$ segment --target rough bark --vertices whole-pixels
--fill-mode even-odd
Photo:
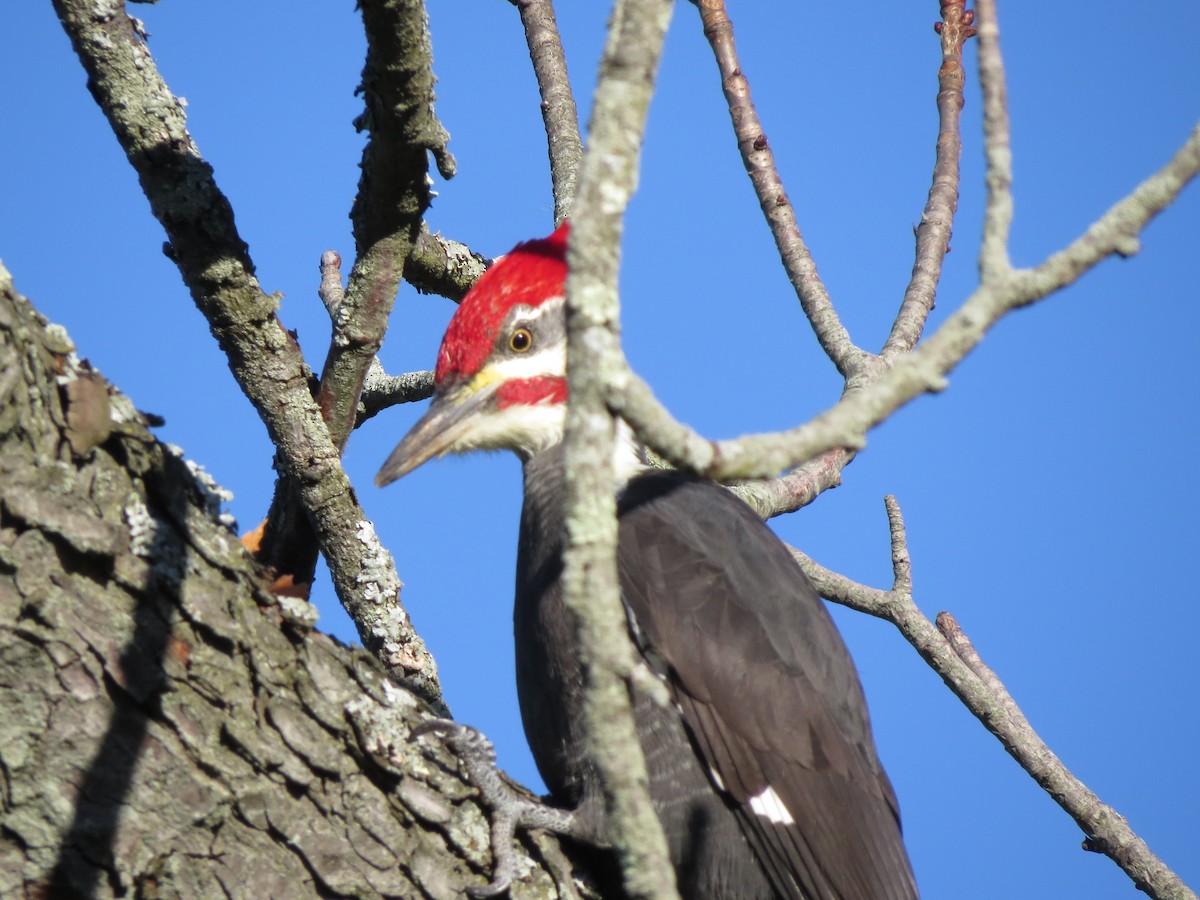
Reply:
[[[484,884],[490,865],[488,827],[453,758],[434,737],[410,742],[410,726],[428,715],[422,702],[392,683],[371,656],[311,630],[305,605],[270,595],[266,579],[220,516],[220,489],[180,453],[155,441],[131,403],[76,357],[66,334],[37,316],[0,266],[0,897],[276,897],[334,896],[455,897],[469,884]],[[558,897],[556,881],[540,864],[523,853],[515,897]]]

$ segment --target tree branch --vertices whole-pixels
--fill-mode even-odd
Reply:
[[[883,374],[863,389],[847,393],[840,402],[805,424],[789,431],[747,436],[733,440],[711,441],[672,419],[639,379],[617,378],[610,384],[609,405],[623,416],[647,444],[674,465],[716,479],[767,477],[836,448],[859,449],[865,444],[866,432],[919,395],[944,389],[948,375],[1006,313],[1030,305],[1075,281],[1085,272],[1113,254],[1127,256],[1138,251],[1138,235],[1151,219],[1168,206],[1200,170],[1200,125],[1169,162],[1111,208],[1065,249],[1054,254],[1034,269],[1014,270],[1004,277],[981,284],[957,312],[915,350],[895,360]]]
[[[568,249],[567,303],[569,400],[565,444],[567,463],[567,545],[564,555],[564,601],[576,620],[585,675],[584,706],[588,753],[600,774],[612,836],[620,859],[626,892],[637,899],[677,897],[662,829],[648,798],[646,765],[637,738],[630,702],[629,681],[636,663],[620,601],[616,561],[617,529],[613,471],[614,419],[604,405],[608,380],[624,371],[618,336],[617,282],[621,217],[636,184],[638,158],[649,102],[672,6],[669,0],[619,0],[614,8],[595,97],[588,152],[583,160]]]
[[[944,258],[949,249],[953,222],[958,204],[961,150],[960,125],[964,86],[963,45],[975,32],[973,26],[974,12],[965,10],[965,0],[941,0],[942,21],[934,25],[940,40],[943,60],[938,72],[939,88],[937,99],[939,126],[932,183],[920,223],[916,229],[916,251],[912,274],[899,311],[880,355],[890,359],[912,349],[921,337],[927,319],[934,306]]]
[[[886,370],[878,361],[855,347],[838,319],[798,229],[750,95],[748,83],[736,54],[731,25],[722,0],[703,0],[697,3],[705,30],[717,60],[743,160],[781,252],[782,259],[821,344],[847,380],[849,394],[863,388]],[[940,123],[933,183],[917,235],[917,250],[913,276],[883,352],[888,359],[910,350],[918,340],[933,304],[943,258],[947,249],[958,195],[959,122],[963,87],[962,44],[972,33],[970,12],[964,12],[961,0],[943,2],[944,23],[938,23],[944,57],[939,73],[938,103]],[[808,503],[825,490],[840,483],[840,472],[856,455],[849,447],[832,447],[785,476],[738,485],[736,491],[764,517],[793,511]],[[641,381],[629,380],[631,394],[612,403],[639,419],[639,429],[652,421],[675,435],[672,440],[681,447],[692,446],[703,458],[713,447],[705,439],[662,417],[670,415],[655,402]]]
[[[985,664],[949,612],[938,613],[936,628],[915,604],[911,592],[911,568],[903,518],[895,497],[886,497],[895,584],[887,592],[856,583],[819,565],[795,549],[793,554],[822,597],[891,622],[1017,762],[1076,821],[1087,836],[1083,848],[1104,853],[1120,866],[1139,888],[1158,900],[1196,900],[1196,895],[1145,844],[1114,809],[1106,805],[1068,770],[1036,733],[997,675]]]
[[[473,251],[465,245],[445,238],[438,234],[431,234],[423,228],[417,236],[404,269],[404,277],[418,292],[434,294],[459,302],[491,263],[491,260]]]
[[[795,511],[811,503],[822,493],[841,484],[841,472],[854,456],[852,451],[839,448],[825,452],[804,463],[785,475],[776,478],[738,482],[729,487],[763,519]]]
[[[340,599],[355,621],[364,645],[378,656],[392,673],[434,704],[441,705],[436,668],[399,601],[400,586],[390,554],[381,546],[354,495],[310,391],[300,350],[275,316],[276,298],[265,295],[255,278],[249,254],[234,225],[232,210],[187,131],[184,110],[162,80],[153,59],[119,0],[55,0],[56,10],[89,77],[89,87],[136,171],[153,213],[166,230],[170,243],[167,249],[228,360],[234,376],[264,422],[286,473],[296,481],[305,507],[310,511]]]
[[[820,345],[843,377],[848,379],[862,368],[864,352],[855,346],[835,310],[799,229],[794,209],[785,191],[764,131],[751,97],[749,84],[737,55],[731,22],[725,10],[724,0],[695,0],[718,66],[740,153],[763,212],[780,253],[781,260]]]
[[[999,45],[999,28],[994,0],[977,0],[976,6],[979,13],[979,73],[983,100],[987,198],[979,261],[981,281],[985,283],[1003,278],[1012,271],[1008,254],[1008,240],[1013,211],[1012,188],[1012,159],[1004,66]]]
[[[565,57],[551,0],[510,0],[519,12],[541,98],[541,108],[547,138],[554,204],[554,222],[556,227],[569,216],[574,202],[578,175],[583,153],[576,106],[570,84]]]
[[[364,381],[356,411],[355,428],[378,413],[395,405],[427,399],[432,396],[434,385],[432,371],[413,372],[397,376],[388,376],[376,356],[371,361]],[[342,319],[342,310],[345,294],[341,284],[340,257],[334,250],[323,253],[321,260],[321,280],[318,294],[330,315],[336,339],[337,330]]]
[[[399,404],[414,402],[430,398],[434,391],[434,373],[430,371],[411,372],[393,376],[388,375],[376,361],[368,372],[360,397],[355,428],[380,412]]]
[[[434,113],[432,51],[426,12],[422,0],[364,0],[360,3],[367,40],[367,54],[361,86],[366,108],[356,125],[370,135],[361,161],[362,174],[351,216],[358,255],[349,277],[339,325],[322,373],[318,400],[336,444],[343,448],[352,426],[363,379],[382,342],[398,286],[430,200],[427,153],[432,153],[442,178],[453,178],[456,163],[446,147],[449,136]]]
[[[355,124],[370,135],[363,153],[359,190],[351,213],[357,252],[347,288],[338,308],[316,399],[335,446],[342,453],[356,420],[360,393],[368,371],[382,343],[395,296],[431,198],[427,154],[432,153],[444,178],[454,176],[454,160],[445,147],[449,137],[434,113],[432,53],[426,12],[422,0],[365,0],[360,4],[367,40],[367,54],[361,84],[366,109]],[[258,556],[261,562],[298,583],[311,583],[318,550],[306,517],[295,506],[300,494],[284,477],[277,484]]]

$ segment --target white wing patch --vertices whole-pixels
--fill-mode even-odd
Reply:
[[[660,679],[665,680],[669,671],[669,667],[666,661],[648,642],[632,610],[627,603],[622,603],[630,630],[635,643],[649,667]],[[676,708],[682,716],[682,710],[676,702]]]
[[[761,792],[748,800],[751,810],[758,815],[777,825],[793,825],[795,820],[779,796],[769,785]]]

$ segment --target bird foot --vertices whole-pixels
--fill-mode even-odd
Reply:
[[[486,886],[466,888],[467,895],[478,898],[496,897],[506,893],[511,886],[515,869],[514,839],[517,828],[539,828],[561,834],[575,834],[577,830],[573,812],[548,806],[537,800],[523,795],[507,782],[497,767],[494,746],[480,731],[449,719],[435,718],[422,723],[412,730],[412,739],[431,734],[439,735],[465,765],[469,781],[480,791],[481,799],[489,811],[493,864],[492,880]]]

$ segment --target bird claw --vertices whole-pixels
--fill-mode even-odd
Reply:
[[[411,738],[415,739],[430,734],[437,734],[466,762],[469,774],[479,765],[485,766],[495,770],[495,752],[493,743],[480,731],[470,726],[445,718],[431,718],[419,724],[411,730]]]
[[[512,882],[511,878],[505,877],[503,878],[496,878],[488,884],[484,886],[470,886],[465,889],[465,893],[470,897],[475,898],[488,898],[500,896],[506,893],[510,890]]]
[[[489,814],[493,861],[493,878],[487,885],[467,888],[466,893],[471,897],[486,898],[503,895],[511,888],[515,866],[513,846],[516,826],[526,823],[525,811],[531,801],[522,797],[504,781],[497,767],[494,744],[478,730],[450,719],[432,718],[421,723],[412,730],[412,739],[435,733],[455,752],[466,768],[468,779],[480,792],[481,799]]]
[[[522,795],[506,781],[497,767],[494,744],[478,730],[450,719],[432,718],[417,725],[411,732],[411,739],[435,733],[454,751],[466,769],[468,781],[479,791],[481,801],[488,811],[493,859],[493,878],[487,885],[466,889],[470,896],[484,898],[502,895],[510,889],[515,871],[514,841],[517,828],[538,828],[560,834],[567,834],[587,840],[595,840],[595,835],[581,831],[579,821],[573,812],[554,807]]]
[[[417,724],[411,731],[411,738],[415,739],[430,734],[435,734],[453,740],[459,732],[472,731],[479,734],[477,730],[448,718],[432,717]]]

